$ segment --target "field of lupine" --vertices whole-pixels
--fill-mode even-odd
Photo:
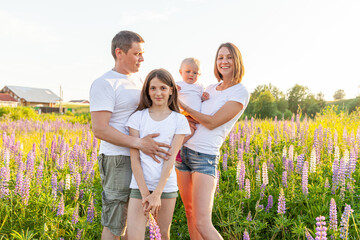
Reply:
[[[221,150],[222,154],[219,166],[219,182],[214,203],[213,220],[215,226],[225,239],[360,239],[360,192],[359,188],[360,174],[359,166],[360,134],[360,111],[347,115],[329,110],[312,120],[305,117],[295,116],[290,120],[265,120],[245,119],[236,125]],[[37,121],[20,120],[0,122],[0,239],[100,239],[101,189],[96,158],[98,146],[98,141],[92,137],[90,125],[73,124],[62,121]],[[172,239],[189,239],[184,209],[179,198],[175,210],[171,232]]]

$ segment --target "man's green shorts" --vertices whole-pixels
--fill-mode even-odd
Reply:
[[[123,235],[126,229],[126,225],[128,202],[130,192],[129,188],[132,174],[130,157],[121,155],[115,156],[107,156],[101,153],[98,158],[99,168],[103,190],[102,195],[102,207],[101,222],[103,226],[108,228],[114,235],[119,236]]]

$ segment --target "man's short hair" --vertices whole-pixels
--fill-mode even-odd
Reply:
[[[133,42],[144,43],[144,39],[138,34],[134,32],[130,31],[120,31],[120,32],[116,34],[112,40],[111,48],[111,52],[114,58],[115,59],[116,59],[116,55],[115,52],[116,48],[118,48],[125,52],[127,55],[128,50],[132,47],[132,44]]]

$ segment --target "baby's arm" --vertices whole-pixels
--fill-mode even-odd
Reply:
[[[149,195],[150,195],[150,193],[146,184],[144,177],[142,168],[140,162],[140,154],[138,149],[130,148],[131,168],[135,178],[141,194],[142,198],[143,199]],[[139,131],[129,127],[129,134],[130,136],[139,137]],[[168,161],[163,161],[166,162]]]
[[[169,151],[171,154],[168,161],[164,161],[163,165],[159,182],[156,188],[152,193],[143,200],[143,204],[147,202],[148,202],[148,207],[145,211],[150,211],[151,209],[152,214],[156,216],[157,215],[161,205],[161,195],[173,168],[173,166],[175,162],[176,156],[179,151],[185,136],[184,134],[175,134],[172,141],[171,147]]]
[[[201,97],[201,101],[205,101],[209,99],[210,96],[208,92],[203,92],[202,96]]]

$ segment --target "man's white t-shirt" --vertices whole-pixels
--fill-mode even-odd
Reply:
[[[140,100],[140,94],[143,83],[139,77],[132,75],[124,75],[112,70],[107,72],[102,76],[94,81],[91,86],[90,93],[90,112],[99,111],[107,111],[112,112],[109,124],[111,126],[123,133],[128,135],[128,130],[125,126],[129,117],[137,108]],[[112,155],[121,155],[130,156],[130,152],[128,148],[114,145],[105,141],[101,140],[99,154]]]
[[[158,137],[154,138],[155,141],[171,145],[173,138],[175,134],[184,134],[186,135],[191,133],[188,122],[185,116],[179,113],[173,111],[168,117],[160,121],[153,120],[149,114],[148,108],[143,110],[138,111],[131,115],[126,125],[129,127],[139,131],[140,138],[144,137],[149,134],[160,133]],[[149,190],[153,192],[156,188],[160,179],[163,164],[163,160],[158,158],[160,163],[155,162],[152,158],[140,151],[140,160],[146,184]],[[174,192],[178,190],[175,168],[174,166],[173,168],[163,191],[164,192]],[[130,188],[137,189],[139,188],[136,182],[134,175],[132,175],[132,179],[130,184]]]
[[[178,93],[179,93],[179,99],[185,103],[188,106],[197,111],[200,111],[202,102],[201,99],[204,90],[202,85],[198,82],[192,83],[194,84],[189,84],[184,81],[179,81],[175,83],[177,84],[176,85],[180,86],[181,88]]]
[[[208,100],[203,102],[201,108],[201,113],[209,115],[214,115],[226,102],[231,101],[240,102],[243,106],[243,108],[234,118],[212,130],[207,129],[207,128],[200,124],[197,124],[197,129],[194,134],[184,145],[185,146],[195,151],[202,153],[213,155],[218,155],[221,146],[234,125],[246,108],[249,101],[249,92],[241,82],[233,86],[221,91],[216,90],[216,87],[221,83],[217,83],[211,85],[207,87],[205,91],[209,93],[210,97]]]

